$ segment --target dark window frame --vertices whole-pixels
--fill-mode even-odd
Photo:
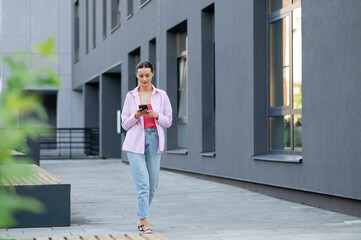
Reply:
[[[179,60],[182,56],[185,57],[184,54],[189,52],[183,52],[188,49],[187,42],[184,37],[188,38],[188,20],[184,20],[171,28],[167,30],[166,41],[166,69],[167,93],[173,109],[173,123],[171,127],[167,129],[167,154],[175,154],[186,155],[188,152],[189,143],[189,139],[188,126],[185,133],[187,141],[182,143],[181,145],[179,141],[181,138],[178,125],[178,117],[181,109],[178,108],[178,99],[179,85],[178,80],[180,76],[178,68],[179,68]],[[187,148],[179,148],[184,146]],[[189,121],[189,115],[187,115],[188,119]],[[181,117],[185,116],[184,113]],[[187,94],[188,98],[190,96]]]
[[[134,6],[134,0],[127,0],[127,19],[128,19],[133,16]]]
[[[79,8],[79,1],[76,1],[74,4],[74,63],[77,63],[80,59],[80,32],[79,34],[80,29],[80,25]]]
[[[89,0],[85,0],[85,53],[88,54],[89,52]]]
[[[107,0],[103,0],[103,10],[102,8],[103,12],[103,40],[106,39],[107,35]]]
[[[128,90],[130,91],[134,89],[134,88],[138,86],[138,80],[135,74],[135,69],[136,67],[139,63],[141,59],[141,48],[140,46],[128,53]]]
[[[201,155],[207,157],[214,157],[216,150],[216,108],[215,63],[215,7],[213,2],[212,4],[202,10],[202,19],[201,17],[202,25],[202,85],[207,87],[202,89],[202,109],[206,109],[202,113],[202,150]],[[211,69],[211,72],[208,71]]]
[[[154,38],[150,40],[148,44],[149,57],[149,61],[152,63],[154,70],[154,74],[155,72],[152,83],[156,88],[159,85],[157,81],[158,81],[157,60],[157,53],[156,38]]]
[[[177,93],[177,125],[181,124],[185,124],[187,129],[188,129],[188,107],[189,103],[188,98],[188,87],[189,83],[188,74],[188,51],[187,49],[183,51],[179,53],[178,52],[176,56],[177,62],[177,84],[178,88]],[[186,84],[186,111],[186,117],[178,117],[180,108],[180,100],[181,94],[180,77],[179,79],[180,73],[179,66],[179,62],[181,59],[185,59],[186,69],[187,69],[186,74],[187,74],[186,79],[187,83]],[[179,136],[177,136],[177,149],[185,149],[182,147],[180,147],[179,142]],[[185,147],[187,150],[188,146],[188,132],[186,132],[186,145]]]
[[[275,11],[269,14],[269,3],[266,7],[267,21],[266,27],[267,35],[266,43],[267,41],[267,53],[266,55],[268,60],[267,63],[267,101],[267,134],[268,152],[271,154],[292,154],[301,155],[303,151],[295,151],[294,148],[294,115],[302,115],[302,108],[298,109],[293,109],[293,61],[292,50],[293,42],[292,29],[293,25],[292,20],[292,13],[294,9],[301,8],[301,2],[293,3],[289,0],[290,2],[288,6],[284,8]],[[290,49],[288,57],[289,57],[289,90],[289,106],[282,106],[270,107],[270,84],[271,86],[270,69],[270,24],[271,24],[288,16],[290,22],[289,27],[289,43]],[[269,122],[271,117],[283,117],[287,115],[290,115],[290,150],[276,150],[270,148],[270,126]]]
[[[139,8],[142,8],[150,2],[152,1],[150,0],[140,0],[140,4]]]
[[[111,0],[111,33],[112,33],[118,29],[120,27],[121,23],[121,1],[119,0]]]
[[[93,2],[93,7],[92,11],[93,19],[93,30],[92,34],[93,46],[92,45],[93,49],[96,47],[96,0],[91,1]]]

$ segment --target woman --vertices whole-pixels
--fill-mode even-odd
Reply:
[[[131,168],[136,190],[138,209],[138,213],[140,220],[138,227],[139,230],[147,234],[152,232],[149,217],[149,209],[156,189],[158,185],[158,177],[160,166],[161,153],[163,152],[165,139],[163,129],[163,127],[167,128],[171,126],[172,122],[172,108],[168,97],[165,91],[155,88],[151,83],[154,74],[153,65],[146,61],[138,64],[136,68],[136,76],[139,82],[139,86],[127,93],[122,113],[122,126],[127,132],[123,145],[123,151],[126,151]],[[148,109],[142,109],[138,105],[147,105]]]

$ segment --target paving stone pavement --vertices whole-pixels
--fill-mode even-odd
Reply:
[[[337,240],[356,240],[361,239],[361,218],[350,216],[290,202],[270,197],[233,186],[197,178],[178,173],[162,170],[160,174],[160,182],[151,209],[151,220],[153,231],[161,234],[171,240],[275,240],[314,240],[318,239]],[[41,167],[65,181],[71,184],[71,227],[7,229],[0,232],[4,238],[45,237],[78,235],[82,236],[89,235],[138,233],[136,227],[138,222],[134,187],[129,166],[118,159],[102,160],[41,160]]]

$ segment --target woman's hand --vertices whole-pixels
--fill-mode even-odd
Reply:
[[[148,109],[147,111],[147,109],[143,109],[143,111],[140,107],[140,109],[138,109],[135,115],[135,118],[138,119],[142,116],[142,115],[147,114]]]
[[[146,117],[151,118],[159,119],[157,118],[159,118],[159,114],[153,110],[148,110],[146,114],[145,113]]]

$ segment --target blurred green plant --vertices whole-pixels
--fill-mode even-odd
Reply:
[[[33,46],[33,53],[21,52],[16,52],[3,58],[3,63],[8,64],[9,72],[6,83],[7,83],[0,96],[0,202],[0,229],[9,228],[17,224],[14,214],[19,211],[28,211],[36,213],[41,213],[44,209],[43,205],[37,200],[27,197],[17,195],[14,186],[6,185],[15,177],[34,177],[29,164],[17,164],[20,163],[32,163],[32,159],[15,159],[11,150],[20,150],[24,152],[29,152],[29,148],[26,146],[25,139],[28,138],[37,139],[40,132],[44,129],[50,127],[46,124],[47,116],[46,111],[39,98],[26,92],[27,88],[55,87],[60,86],[60,80],[56,73],[49,67],[44,66],[44,62],[57,60],[57,56],[54,53],[55,39],[49,38],[41,43]],[[31,67],[29,69],[29,59]]]

